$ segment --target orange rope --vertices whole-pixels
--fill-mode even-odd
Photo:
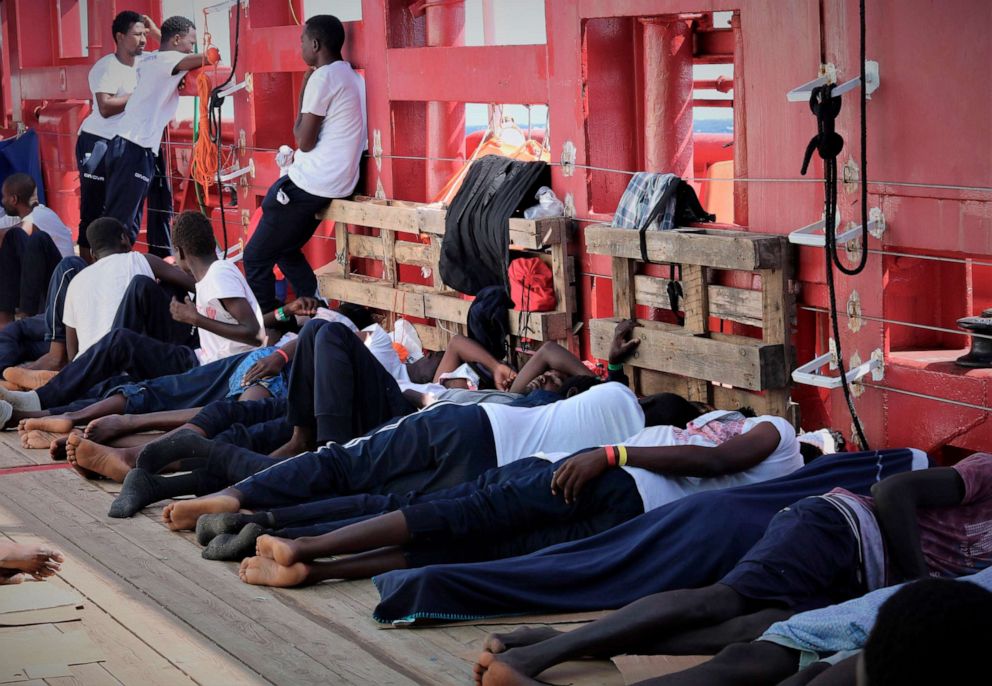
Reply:
[[[197,92],[199,100],[199,114],[198,137],[194,147],[191,173],[195,181],[203,188],[205,205],[209,200],[209,188],[216,181],[217,167],[217,148],[210,136],[209,108],[211,81],[205,70],[200,70],[197,79]]]

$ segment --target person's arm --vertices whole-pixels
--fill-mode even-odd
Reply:
[[[637,319],[631,318],[618,323],[615,329],[608,358],[608,380],[629,386],[629,380],[623,369],[623,364],[636,352],[641,340],[633,337],[633,331],[637,324]]]
[[[166,262],[161,258],[155,255],[145,253],[145,257],[153,274],[157,280],[174,286],[186,292],[192,292],[195,288],[195,280],[191,275],[180,269]]]
[[[195,53],[187,55],[180,60],[172,70],[172,74],[176,75],[181,72],[194,70],[205,66],[214,64],[220,60],[219,53],[208,51],[204,53]]]
[[[98,111],[102,117],[108,118],[123,112],[131,94],[114,95],[109,93],[96,92],[95,99]]]
[[[325,116],[307,110],[315,110],[326,112],[330,97],[322,93],[307,94],[307,87],[316,70],[311,68],[306,72],[300,93],[298,115],[294,123],[293,134],[298,149],[303,152],[311,152],[316,145],[320,129]]]
[[[66,334],[66,352],[67,360],[71,362],[76,356],[78,352],[78,338],[75,328],[67,325],[65,326]]]
[[[161,30],[148,15],[142,15],[142,23],[146,26],[148,37],[160,44],[161,42]]]
[[[455,370],[464,363],[475,363],[484,366],[493,376],[494,384],[498,390],[507,390],[511,385],[516,374],[509,366],[498,361],[476,341],[461,335],[456,335],[450,341],[435,374],[433,381],[438,384],[441,375]]]
[[[285,314],[291,318],[297,315],[304,316],[314,316],[321,304],[316,298],[303,296],[277,309],[263,315],[263,324],[265,328],[277,328],[286,321],[280,321],[277,316],[278,309],[283,309]]]
[[[294,359],[299,337],[291,341],[281,348],[258,360],[248,369],[243,378],[243,385],[248,385],[261,379],[275,377]]]
[[[184,302],[180,302],[175,298],[171,299],[170,310],[174,320],[183,323],[187,323],[230,340],[254,346],[259,345],[262,341],[262,330],[251,306],[245,298],[222,298],[220,302],[225,311],[237,320],[237,324],[231,324],[211,319],[200,314],[187,296]]]
[[[778,686],[857,686],[857,667],[860,655],[859,653],[831,665],[827,663],[817,662],[804,669],[792,677],[783,682]]]
[[[560,372],[567,377],[579,375],[587,375],[592,376],[592,372],[572,353],[557,343],[547,341],[527,362],[517,374],[509,390],[514,393],[526,393],[528,384],[542,374],[552,370]]]
[[[637,467],[668,476],[713,478],[746,470],[759,464],[776,450],[781,440],[778,429],[771,423],[761,422],[746,433],[737,436],[715,447],[686,445],[664,446],[627,447],[627,466]],[[575,500],[584,485],[610,468],[606,448],[597,448],[565,460],[552,477],[551,487],[553,494],[561,493],[569,503]]]
[[[917,514],[917,508],[949,507],[961,504],[965,494],[965,485],[961,476],[954,468],[934,468],[894,475],[875,484],[872,488],[877,518],[887,544],[887,548],[895,570],[904,579],[909,580],[928,577],[928,567],[922,551]]]

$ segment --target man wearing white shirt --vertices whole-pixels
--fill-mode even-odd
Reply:
[[[364,81],[341,55],[345,37],[342,23],[332,15],[317,15],[307,20],[301,38],[301,56],[309,67],[301,92],[299,112],[293,131],[298,148],[286,176],[280,177],[270,188],[262,204],[262,217],[244,252],[246,277],[264,312],[277,306],[272,268],[277,263],[298,296],[317,296],[317,282],[312,269],[301,250],[313,235],[320,221],[315,217],[326,209],[331,199],[352,196],[358,182],[360,157],[367,146]]]
[[[94,64],[89,73],[88,80],[92,95],[91,112],[80,126],[76,146],[76,155],[80,181],[80,221],[78,229],[78,240],[81,256],[90,263],[90,247],[86,239],[86,229],[91,222],[102,215],[105,201],[105,169],[104,158],[110,141],[116,136],[127,102],[137,83],[136,61],[143,53],[149,32],[156,39],[160,38],[157,28],[143,16],[133,11],[122,11],[114,19],[111,27],[116,52],[104,56]]]
[[[105,192],[104,215],[116,218],[128,228],[133,244],[140,222],[140,210],[153,179],[164,129],[175,116],[179,101],[178,86],[187,72],[217,61],[216,52],[193,54],[196,43],[196,31],[192,22],[185,17],[173,16],[162,23],[160,49],[143,57],[137,64],[137,83],[124,108],[123,115],[117,123],[117,135],[109,143],[105,157]]]

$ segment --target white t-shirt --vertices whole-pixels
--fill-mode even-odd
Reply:
[[[137,276],[155,277],[143,253],[127,252],[103,257],[80,271],[70,283],[66,293],[62,322],[76,330],[79,354],[83,353],[98,340],[110,332],[120,304],[131,281]]]
[[[315,146],[310,152],[296,151],[287,175],[295,185],[310,194],[327,198],[346,197],[353,192],[358,180],[360,158],[367,145],[367,130],[364,81],[347,61],[338,61],[316,69],[307,82],[301,105],[301,112],[324,117]]]
[[[574,452],[586,448],[622,442],[643,429],[645,424],[644,414],[635,394],[622,383],[608,382],[561,401],[534,408],[487,404],[481,405],[490,421],[494,438],[498,467],[541,452],[554,451]]]
[[[137,84],[117,125],[117,135],[158,154],[164,129],[175,116],[179,101],[178,84],[187,72],[181,71],[172,75],[173,68],[188,54],[177,51],[159,51],[149,53],[137,63]]]
[[[22,220],[18,215],[9,215],[0,208],[0,229],[6,229],[15,226],[19,226]]]
[[[41,204],[37,204],[31,212],[22,219],[22,227],[26,228],[30,225],[48,234],[63,257],[75,255],[71,230],[64,224],[55,212]]]
[[[233,263],[225,260],[217,260],[212,263],[204,277],[196,285],[196,308],[199,314],[210,319],[229,324],[237,324],[238,320],[224,309],[220,300],[230,298],[243,298],[248,301],[259,323],[260,331],[264,330],[262,314],[256,299],[242,274]],[[228,339],[200,328],[199,333],[200,347],[196,352],[199,362],[203,365],[236,354],[253,350],[257,347]]]
[[[780,435],[779,445],[767,458],[757,465],[741,472],[715,477],[686,477],[666,476],[638,467],[623,467],[634,479],[646,512],[691,494],[709,490],[729,488],[763,481],[786,475],[804,466],[794,428],[787,420],[773,416],[746,418],[735,412],[716,411],[705,414],[689,423],[685,430],[670,426],[650,426],[622,443],[627,446],[664,446],[687,445],[714,447],[747,432],[762,423],[771,423]]]
[[[88,78],[90,90],[92,94],[91,112],[81,124],[79,131],[89,133],[109,140],[118,135],[118,126],[125,112],[106,117],[101,116],[96,99],[96,93],[106,93],[115,97],[132,93],[137,83],[137,67],[123,64],[118,60],[115,54],[111,53],[98,60],[90,70]]]

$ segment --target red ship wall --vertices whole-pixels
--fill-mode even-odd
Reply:
[[[582,252],[582,226],[610,218],[629,176],[607,170],[675,171],[688,178],[705,171],[702,159],[717,159],[703,137],[692,135],[692,63],[733,62],[734,223],[754,231],[784,234],[820,219],[823,205],[822,168],[817,160],[806,180],[799,176],[802,154],[817,125],[806,104],[786,102],[785,92],[816,77],[821,63],[836,64],[841,82],[858,74],[858,4],[856,0],[546,0],[546,44],[464,46],[465,9],[460,3],[362,0],[362,21],[348,23],[347,57],[367,78],[370,142],[366,193],[408,200],[427,200],[459,165],[434,158],[465,157],[464,103],[547,104],[554,188],[560,198],[569,195],[578,224],[573,251],[580,256],[580,306],[585,319],[613,314],[608,260]],[[952,363],[969,344],[954,322],[992,306],[992,91],[978,87],[992,58],[992,4],[983,1],[867,0],[867,56],[880,64],[881,84],[867,105],[869,206],[881,208],[887,225],[881,238],[870,237],[868,267],[856,278],[840,277],[837,296],[843,313],[852,291],[860,297],[861,321],[841,315],[843,355],[867,360],[876,348],[884,353],[884,378],[865,381],[855,402],[873,447],[913,445],[951,458],[992,445],[992,370],[967,370]],[[115,12],[130,8],[162,20],[159,3],[152,0],[1,0],[4,125],[11,134],[17,121],[40,132],[48,202],[70,225],[79,219],[73,136],[88,108],[88,66],[112,49],[108,27]],[[303,0],[252,0],[242,12],[236,81],[252,76],[252,90],[234,94],[234,119],[225,129],[225,140],[236,147],[236,167],[254,164],[255,175],[242,177],[237,206],[225,209],[230,244],[241,241],[266,190],[278,174],[274,151],[292,140],[291,127],[304,68],[298,49]],[[801,363],[827,350],[828,326],[823,249],[798,249],[796,358]],[[841,392],[795,386],[805,426],[834,425],[850,438],[850,420]],[[178,207],[196,206],[186,177],[192,128],[188,122],[170,131],[170,156]],[[857,90],[847,96],[836,126],[847,142],[839,164],[860,163]],[[83,58],[63,27],[79,2],[89,2],[89,55]],[[325,224],[307,249],[314,265],[334,259],[333,229]],[[854,183],[840,189],[839,208],[844,225],[860,221],[860,193]],[[712,12],[734,12],[730,28],[716,30],[707,22]],[[558,164],[566,141],[576,147],[574,174]],[[234,13],[220,12],[209,21],[229,20],[234,35]],[[484,13],[491,16],[495,0],[484,0]]]

